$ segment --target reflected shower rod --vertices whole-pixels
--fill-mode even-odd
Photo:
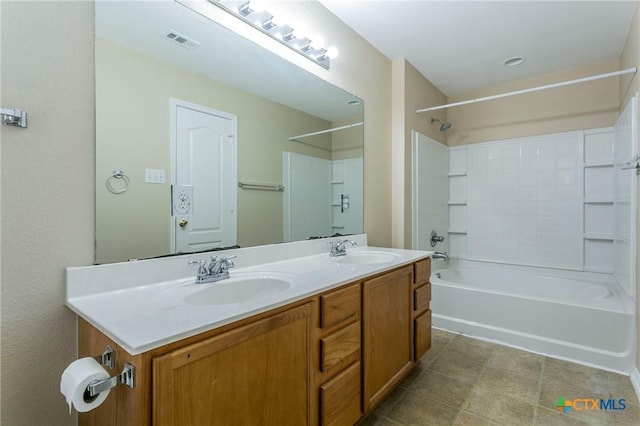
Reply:
[[[361,126],[365,123],[363,122],[358,122],[356,123],[355,123],[338,127],[319,131],[300,135],[290,137],[287,139],[291,141],[296,139],[323,134],[346,129],[354,127]]]

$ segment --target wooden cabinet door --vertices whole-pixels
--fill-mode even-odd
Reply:
[[[312,303],[307,303],[177,350],[153,359],[153,424],[158,426],[207,425],[303,425],[310,423],[311,368],[310,347],[312,327]]]
[[[362,417],[361,402],[361,366],[359,362],[356,362],[339,374],[320,387],[321,426],[352,426]]]
[[[363,352],[365,411],[367,411],[388,394],[395,384],[401,380],[412,368],[412,314],[411,297],[413,274],[413,266],[411,265],[373,279],[365,281],[363,285]]]

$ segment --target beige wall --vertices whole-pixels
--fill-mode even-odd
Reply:
[[[325,70],[274,40],[268,37],[249,29],[238,20],[214,7],[208,7],[207,2],[191,2],[194,7],[200,8],[221,24],[239,33],[307,70],[357,96],[364,100],[364,115],[365,119],[364,134],[365,141],[364,170],[365,203],[364,226],[371,245],[384,246],[391,246],[391,205],[392,166],[389,160],[391,154],[391,62],[316,1],[293,2],[292,1],[269,1],[269,11],[277,15],[279,10],[286,9],[285,15],[293,22],[300,22],[302,26],[321,32],[327,46],[335,45],[340,49],[339,57],[331,62],[331,70]]]
[[[447,133],[447,144],[451,146],[519,137],[556,133],[580,129],[600,128],[613,125],[618,115],[618,78],[608,78],[584,83],[452,108],[447,110],[447,119],[453,126]],[[609,62],[560,71],[483,89],[448,98],[447,102],[454,102],[575,79],[618,70],[618,59]]]
[[[330,127],[331,123],[305,113],[222,84],[187,70],[102,39],[96,39],[96,171],[97,239],[96,262],[103,263],[161,255],[169,252],[169,232],[170,222],[169,199],[171,179],[169,98],[176,98],[235,115],[238,126],[238,181],[282,183],[282,151],[331,159],[331,133],[305,139],[303,143],[288,141],[288,137]],[[281,192],[238,190],[237,244],[243,247],[283,241],[283,201]],[[124,169],[131,181],[130,189],[123,194],[113,194],[106,189],[105,180],[117,168]],[[144,184],[144,168],[164,169],[167,173],[165,184]],[[123,80],[121,71],[127,69],[127,78]]]
[[[357,126],[334,132],[331,134],[332,160],[339,160],[362,157],[364,152],[363,141],[363,126]],[[331,124],[333,128],[349,125],[363,121],[363,116],[355,116],[344,120],[336,121]]]
[[[29,128],[0,127],[2,156],[2,202],[1,221],[2,235],[1,332],[0,355],[2,362],[0,424],[5,425],[75,425],[75,415],[71,415],[59,391],[59,379],[64,368],[76,358],[76,316],[64,306],[65,266],[92,264],[94,256],[94,135],[93,4],[86,2],[23,2],[1,1],[2,107],[19,107],[28,112]]]
[[[411,198],[412,190],[412,176],[411,157],[412,131],[417,131],[441,143],[445,144],[445,134],[439,131],[439,125],[431,124],[430,117],[446,120],[446,112],[440,111],[436,114],[416,114],[416,110],[426,106],[446,103],[446,97],[431,82],[426,79],[406,60],[402,59],[393,61],[393,111],[392,115],[393,127],[393,150],[392,159],[393,163],[394,185],[392,193],[393,201],[393,244],[397,247],[412,248],[412,202]]]
[[[93,4],[89,2],[39,2],[1,1],[2,105],[20,107],[29,112],[29,129],[2,127],[1,183],[2,205],[1,218],[2,240],[1,331],[0,358],[2,363],[0,423],[4,425],[75,425],[76,415],[70,415],[59,389],[60,374],[76,356],[76,317],[64,305],[65,267],[91,265],[94,259],[94,208],[95,204]],[[340,56],[327,71],[281,46],[270,48],[310,71],[365,100],[365,229],[372,245],[390,246],[391,137],[391,62],[316,2],[289,3],[290,13],[308,21],[325,34],[326,42],[340,47]]]
[[[621,69],[633,67],[640,69],[640,5],[636,9],[628,36],[620,60],[620,65]],[[640,77],[636,74],[621,77],[619,86],[620,106],[621,112],[632,97],[640,91]],[[636,328],[637,335],[636,342],[640,342],[640,310],[640,291],[636,290],[637,294],[636,299],[636,319],[637,323]],[[640,250],[638,250],[636,257],[636,288],[640,279]],[[637,229],[636,242],[640,237],[640,214],[636,214],[636,231]],[[640,350],[637,349],[636,356],[636,368],[640,371]],[[637,199],[640,199],[640,183],[637,188],[638,190]],[[638,120],[640,123],[640,111]],[[637,142],[640,146],[640,141]]]

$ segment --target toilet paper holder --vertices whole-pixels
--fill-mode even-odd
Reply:
[[[88,398],[96,397],[100,393],[110,389],[120,384],[128,385],[131,389],[135,387],[135,367],[129,363],[125,363],[121,373],[108,379],[92,381],[87,387],[85,394]],[[115,355],[113,349],[107,345],[103,354],[94,357],[92,357],[102,364],[107,366],[111,369],[114,369],[115,359]]]
[[[128,385],[131,389],[135,387],[135,367],[129,363],[125,363],[124,367],[121,373],[108,379],[91,381],[88,386],[85,394],[91,397],[96,397],[100,393],[108,390],[120,384]]]
[[[114,358],[115,358],[113,350],[109,345],[107,345],[104,350],[103,354],[96,356],[92,357],[97,361],[103,365],[107,366],[111,369],[115,368],[114,367],[115,362]]]

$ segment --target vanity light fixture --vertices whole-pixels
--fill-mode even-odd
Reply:
[[[255,28],[323,67],[329,70],[330,66],[330,59],[335,59],[338,55],[338,49],[334,47],[325,48],[322,44],[321,38],[317,37],[311,39],[299,30],[287,24],[279,22],[273,15],[264,9],[264,2],[253,0],[248,1],[220,0],[208,0],[210,2],[235,16]]]

